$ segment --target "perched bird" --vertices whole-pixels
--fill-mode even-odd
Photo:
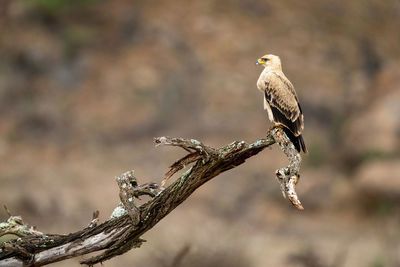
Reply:
[[[305,154],[307,151],[302,134],[304,127],[304,119],[301,107],[298,100],[294,87],[282,71],[281,61],[279,57],[271,54],[262,57],[255,62],[257,63],[255,64],[265,66],[257,82],[258,89],[264,93],[264,109],[267,109],[269,120],[275,125],[272,127],[281,127],[292,142],[296,148],[298,152],[303,151]]]

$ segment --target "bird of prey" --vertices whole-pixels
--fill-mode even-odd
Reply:
[[[304,119],[301,107],[298,100],[294,87],[282,71],[281,61],[279,57],[271,54],[269,54],[259,58],[256,62],[257,65],[262,65],[264,68],[257,82],[257,87],[264,95],[264,109],[267,109],[269,120],[275,125],[272,127],[281,127],[292,142],[296,148],[298,152],[303,151],[305,154],[307,151],[302,134],[304,127]]]

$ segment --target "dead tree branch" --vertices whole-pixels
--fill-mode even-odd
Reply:
[[[139,246],[145,241],[140,237],[185,200],[200,186],[219,174],[242,164],[249,158],[276,142],[289,159],[289,166],[276,170],[276,175],[281,185],[282,193],[299,209],[303,209],[295,191],[295,186],[298,181],[301,158],[292,144],[280,128],[276,128],[268,132],[265,139],[261,139],[251,144],[241,141],[236,141],[226,146],[219,148],[208,147],[197,140],[165,137],[155,138],[156,146],[164,145],[179,146],[190,153],[174,163],[164,177],[162,185],[175,173],[191,164],[190,168],[170,185],[165,188],[155,183],[139,185],[132,170],[117,177],[117,182],[120,189],[121,204],[115,209],[109,220],[98,225],[98,213],[94,212],[93,219],[87,227],[77,232],[68,235],[44,234],[24,224],[21,218],[15,216],[0,224],[0,236],[11,233],[18,238],[0,244],[0,266],[40,266],[87,254],[92,252],[101,251],[98,255],[81,261],[82,264],[91,265],[105,261]],[[135,199],[143,195],[151,196],[151,200],[140,206],[135,206]]]

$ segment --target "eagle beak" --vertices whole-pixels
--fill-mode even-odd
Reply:
[[[262,60],[263,59],[258,59],[255,64],[258,65],[264,63]]]

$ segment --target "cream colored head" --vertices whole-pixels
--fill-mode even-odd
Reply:
[[[272,70],[272,69],[276,70],[280,70],[282,69],[281,65],[281,61],[279,57],[275,55],[269,54],[267,54],[257,60],[256,63],[257,65],[261,65]]]

